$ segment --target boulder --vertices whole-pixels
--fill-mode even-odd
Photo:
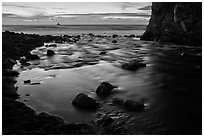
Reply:
[[[139,61],[133,60],[135,61],[133,61],[126,63],[122,64],[122,68],[128,70],[137,70],[137,69],[142,67],[146,67],[146,64],[143,63]]]
[[[130,100],[125,100],[123,103],[124,110],[125,109],[131,111],[138,111],[143,110],[145,106],[144,107],[144,103],[138,101]]]
[[[47,50],[47,54],[45,55],[50,56],[56,55],[54,54],[56,53],[52,50]]]
[[[83,93],[79,93],[81,94],[78,94],[72,102],[73,105],[80,108],[90,109],[94,109],[100,106],[98,105],[101,103],[99,103],[94,99],[90,97]]]
[[[24,84],[30,84],[31,82],[31,80],[26,80],[25,79]]]
[[[100,55],[105,55],[106,53],[106,51],[103,51],[98,54]]]
[[[111,94],[111,90],[116,87],[114,87],[114,86],[107,82],[103,82],[97,87],[96,92],[96,94],[99,95],[104,96],[102,95],[107,95]]]

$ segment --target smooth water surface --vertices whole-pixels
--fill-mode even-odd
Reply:
[[[87,35],[84,35],[79,42],[72,44],[67,43],[63,44],[57,44],[57,47],[49,47],[43,46],[32,51],[32,53],[40,56],[40,60],[29,62],[33,65],[21,68],[17,67],[21,72],[17,80],[18,92],[21,96],[20,101],[24,101],[38,112],[44,111],[56,115],[63,117],[67,122],[78,122],[89,121],[94,118],[97,112],[101,112],[112,115],[115,119],[122,117],[126,118],[129,123],[129,128],[133,133],[150,134],[176,134],[187,133],[185,134],[201,133],[202,115],[202,88],[201,84],[202,78],[201,73],[202,61],[201,47],[196,47],[167,44],[161,44],[150,42],[140,41],[134,38],[126,37],[117,37],[118,44],[112,44],[113,37],[100,38],[96,37],[91,38]],[[71,102],[77,94],[82,92],[85,93],[101,102],[101,108],[95,111],[88,111],[80,110],[74,107]],[[124,99],[142,99],[147,106],[144,111],[138,112],[131,112],[127,111],[122,108],[111,105],[112,97],[118,97]],[[106,81],[118,87],[118,90],[107,98],[101,98],[96,95],[94,91],[102,81]],[[121,64],[134,59],[139,59],[148,65],[135,71],[122,70]],[[46,49],[51,49],[55,51],[56,55],[52,57],[46,57]],[[31,84],[24,84],[24,80],[31,80]],[[99,54],[104,51],[106,54]],[[45,45],[50,44],[45,42]],[[31,96],[26,96],[27,93]]]

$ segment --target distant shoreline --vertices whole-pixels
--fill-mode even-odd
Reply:
[[[72,25],[65,25],[61,24],[63,25],[2,25],[2,32],[6,31],[10,31],[19,33],[23,32],[24,33],[30,34],[49,35],[67,35],[85,34],[89,33],[98,34],[108,34],[113,35],[111,34],[126,35],[134,34],[137,35],[142,35],[146,29],[146,25],[128,25],[112,24],[108,25],[110,24],[101,25],[103,24],[89,25],[90,24],[81,25],[76,25],[78,24]]]

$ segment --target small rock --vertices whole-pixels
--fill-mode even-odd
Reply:
[[[47,54],[45,55],[50,56],[56,55],[54,54],[56,53],[52,50],[47,50]]]
[[[113,40],[112,43],[116,44],[118,42],[115,40]]]
[[[30,84],[31,82],[31,80],[26,80],[25,79],[24,84]]]
[[[132,34],[128,36],[132,38],[136,36],[133,34]]]
[[[105,55],[106,53],[106,51],[103,51],[98,54],[100,55]]]
[[[33,83],[29,84],[31,85],[38,85],[42,83],[39,82],[35,82]]]
[[[116,88],[109,83],[107,82],[102,82],[98,87],[96,90],[96,94],[99,95],[107,95],[111,94],[111,90],[114,88]]]
[[[143,110],[145,106],[144,105],[143,103],[131,100],[125,100],[123,104],[124,108],[130,111],[138,111]]]
[[[30,96],[30,94],[26,94],[25,96]]]
[[[73,105],[80,108],[93,109],[99,107],[99,104],[101,103],[99,103],[94,99],[90,97],[83,93],[79,93],[81,94],[78,94],[74,100],[72,102]]]
[[[142,63],[138,61],[135,60],[127,63],[122,64],[122,68],[128,70],[136,70],[141,67],[146,67],[146,64]]]
[[[142,35],[137,35],[136,38],[140,38],[141,36]]]
[[[112,37],[113,38],[115,38],[119,36],[117,34],[113,34]]]
[[[98,124],[103,124],[101,125],[106,126],[112,123],[113,121],[114,123],[114,119],[109,116],[105,114],[106,115],[102,115],[102,118],[98,120],[97,121]]]

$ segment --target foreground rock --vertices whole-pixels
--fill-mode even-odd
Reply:
[[[202,44],[202,3],[200,2],[157,2],[153,2],[152,5],[152,13],[150,21],[144,34],[141,36],[140,40],[158,41],[176,43],[174,44],[192,45],[201,46]]]
[[[103,82],[97,87],[96,92],[96,94],[100,96],[108,95],[111,94],[111,90],[116,87],[114,87],[114,86],[107,82]]]
[[[73,105],[80,108],[90,109],[94,109],[98,107],[99,107],[100,103],[97,102],[97,101],[83,93],[79,93],[81,94],[78,94],[74,100],[72,102]]]
[[[144,110],[145,106],[145,104],[141,101],[129,100],[125,100],[117,98],[113,98],[112,104],[113,103],[115,105],[121,106],[122,107],[127,110],[132,111],[140,111]]]
[[[127,63],[123,63],[122,66],[123,69],[129,70],[133,71],[138,69],[142,67],[146,67],[146,64],[143,63],[139,61],[135,60]]]
[[[45,55],[50,56],[56,55],[54,54],[56,53],[52,50],[47,50],[47,54]]]
[[[114,123],[114,119],[109,116],[110,115],[99,113],[100,117],[95,121],[96,124],[106,126],[112,123],[113,121]]]

